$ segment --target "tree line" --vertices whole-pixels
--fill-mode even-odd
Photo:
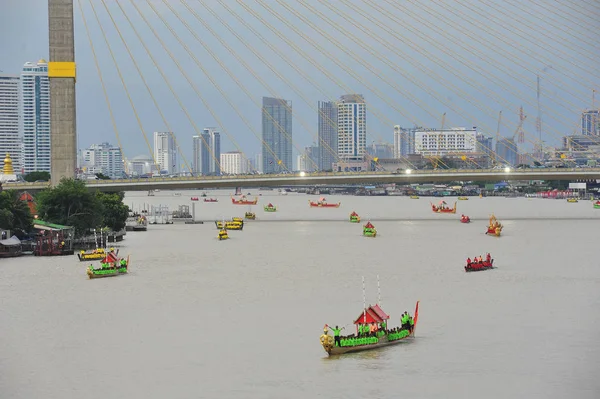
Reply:
[[[72,179],[64,179],[56,186],[42,191],[35,195],[35,202],[38,218],[47,222],[74,227],[76,236],[86,235],[92,229],[107,229],[118,231],[124,228],[129,212],[129,207],[123,203],[124,192],[105,193],[101,192],[90,192],[83,181]],[[26,202],[20,199],[20,194],[14,190],[5,190],[0,193],[0,228],[10,230],[18,237],[23,237],[32,231],[34,219]]]

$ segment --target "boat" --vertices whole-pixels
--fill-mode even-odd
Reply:
[[[149,190],[147,194],[147,196],[154,196],[155,194],[154,195],[154,190]]]
[[[465,215],[461,215],[461,220],[460,218],[461,223],[470,223],[470,217]]]
[[[495,260],[488,257],[488,259],[480,261],[475,262],[475,261],[471,262],[467,261],[467,263],[465,267],[464,266],[465,272],[471,272],[482,271],[492,269],[494,269],[493,263],[494,261]]]
[[[199,201],[199,198],[197,197],[191,197],[191,201]]]
[[[374,349],[395,345],[404,342],[411,341],[415,338],[415,333],[418,321],[419,301],[417,301],[414,315],[414,319],[406,312],[402,316],[403,325],[388,330],[387,321],[390,317],[383,311],[379,305],[370,306],[364,309],[354,322],[356,326],[356,334],[348,336],[339,336],[339,338],[329,335],[329,330],[336,331],[325,324],[323,333],[320,337],[320,341],[323,348],[328,355],[332,356]]]
[[[245,219],[251,220],[255,220],[256,218],[256,214],[252,212],[246,212],[245,215]]]
[[[204,198],[204,200],[202,201],[210,203],[218,202],[218,199],[214,198]]]
[[[578,199],[576,198],[569,198],[568,197],[567,202],[572,203],[577,203],[578,201]]]
[[[113,253],[117,256],[119,251],[117,248],[116,252],[112,247],[109,252],[108,252],[103,248],[98,248],[96,249],[86,251],[82,250],[77,255],[80,261],[100,260],[106,257],[107,253]]]
[[[244,225],[244,221],[235,221],[231,220],[233,221],[224,221],[226,222],[219,221],[215,221],[216,226],[219,230],[224,228],[228,230],[243,230]]]
[[[470,199],[466,196],[460,196],[459,195],[458,200],[468,200]]]
[[[254,197],[256,198],[253,200],[248,200],[246,196],[241,196],[240,199],[236,199],[232,197],[231,198],[232,204],[241,205],[256,205],[258,201],[258,197]]]
[[[341,204],[341,202],[337,203],[327,203],[325,198],[321,197],[318,201],[315,202],[310,200],[308,201],[310,207],[333,208],[339,208]]]
[[[0,239],[0,258],[17,257],[23,255],[23,246],[21,241],[14,235],[7,239],[9,232],[5,231],[2,231],[2,239]]]
[[[412,195],[411,194],[410,199],[418,199],[421,198],[417,195]]]
[[[450,213],[455,214],[456,212],[456,201],[453,208],[448,207],[446,202],[445,201],[441,201],[439,205],[437,206],[431,203],[432,211],[435,213]]]
[[[264,211],[269,212],[276,212],[278,208],[271,203],[267,204],[269,205],[264,206]]]
[[[501,223],[497,221],[496,217],[493,215],[491,215],[486,233],[486,234],[490,235],[494,235],[499,237],[501,234],[503,227]]]
[[[226,229],[220,229],[218,233],[218,239],[220,240],[224,240],[229,239],[228,233]]]
[[[108,277],[116,276],[128,273],[128,268],[130,264],[130,260],[129,255],[125,261],[124,257],[119,259],[115,254],[109,252],[105,258],[101,261],[102,265],[100,269],[95,269],[92,264],[87,268],[87,274],[90,279]]]
[[[349,219],[351,223],[360,223],[361,219],[359,215],[355,212],[353,211],[350,215],[350,219]]]
[[[596,201],[595,203],[594,201],[593,208],[596,209],[600,209],[600,201]]]
[[[370,221],[368,223],[363,226],[363,236],[370,237],[376,237],[377,233],[377,231]]]

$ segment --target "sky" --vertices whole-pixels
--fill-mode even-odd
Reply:
[[[393,142],[393,125],[432,127],[475,127],[487,136],[497,135],[498,113],[502,111],[499,135],[512,137],[519,121],[519,106],[525,108],[525,151],[538,142],[536,76],[540,77],[540,108],[544,146],[559,146],[561,137],[581,131],[581,111],[592,106],[592,91],[600,89],[600,3],[593,0],[427,0],[298,0],[74,0],[77,77],[77,125],[79,149],[101,141],[121,146],[126,157],[149,155],[154,131],[173,131],[184,158],[180,164],[191,163],[192,136],[205,127],[218,127],[222,133],[222,151],[241,150],[250,158],[261,151],[261,103],[263,95],[292,101],[294,154],[317,141],[317,101],[335,100],[345,93],[362,93],[367,103],[367,142]],[[25,62],[48,58],[48,23],[47,0],[3,0],[0,15],[0,72],[19,74]],[[105,86],[116,129],[112,123],[100,76]]]

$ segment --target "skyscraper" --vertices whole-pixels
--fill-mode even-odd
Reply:
[[[367,130],[366,119],[366,104],[363,96],[359,94],[348,94],[340,97],[338,104],[338,155],[342,160],[349,161],[361,161],[365,155]]]
[[[51,146],[50,139],[51,135],[50,116],[50,99],[48,69],[47,62],[43,59],[36,63],[26,62],[21,75],[21,96],[22,106],[23,156],[22,154],[24,172],[29,173],[35,171],[45,171],[51,173]]]
[[[20,128],[19,123],[19,76],[0,73],[0,160],[4,159],[6,152],[10,154],[13,161],[13,166],[15,173],[22,173],[22,157],[21,153],[22,143],[19,132]]]
[[[202,150],[202,138],[199,134],[192,137],[193,150],[192,167],[192,172],[194,176],[198,176],[202,174],[202,158],[201,154]]]
[[[207,175],[221,175],[220,158],[221,153],[220,144],[220,134],[215,127],[211,128],[206,128],[203,130],[202,137],[201,166],[202,174]]]
[[[513,138],[501,138],[496,144],[496,162],[499,164],[507,164],[511,166],[516,166],[518,163],[518,149],[517,144]]]
[[[89,173],[101,173],[115,179],[122,178],[124,171],[123,158],[119,147],[114,147],[108,143],[106,143],[92,145],[82,153],[82,166],[86,168]]]
[[[325,171],[332,170],[332,164],[337,161],[338,141],[338,110],[336,102],[328,102],[318,101],[318,157],[318,168]]]
[[[263,157],[263,173],[277,173],[285,170],[289,171],[293,171],[292,146],[292,102],[282,99],[263,97],[262,104],[262,133],[263,147],[262,151]]]
[[[423,129],[419,127],[408,128],[404,128],[398,125],[394,125],[394,158],[398,159],[406,156],[415,153],[415,131]]]
[[[154,156],[156,161],[160,167],[161,172],[165,171],[169,174],[173,174],[177,172],[177,154],[175,142],[172,132],[154,132]]]
[[[582,135],[595,136],[600,136],[600,111],[592,109],[591,110],[587,110],[582,113]]]

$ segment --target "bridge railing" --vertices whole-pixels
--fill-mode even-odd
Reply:
[[[88,182],[95,185],[112,185],[125,182],[132,183],[163,182],[192,181],[203,180],[201,181],[244,180],[268,180],[294,178],[334,177],[353,176],[371,176],[400,175],[414,176],[425,175],[427,176],[456,174],[461,175],[501,175],[518,179],[518,175],[529,175],[533,174],[550,175],[554,173],[583,172],[600,172],[600,168],[562,168],[558,169],[511,169],[507,171],[503,169],[454,169],[420,170],[380,171],[348,172],[302,172],[282,174],[260,174],[238,175],[205,176],[167,177],[138,178],[132,179],[104,180],[93,180]]]

